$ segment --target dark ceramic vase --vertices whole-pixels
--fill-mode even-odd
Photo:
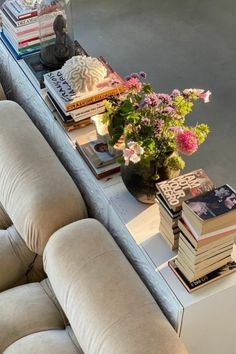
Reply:
[[[173,170],[166,167],[162,167],[156,170],[156,165],[154,161],[149,168],[145,167],[145,168],[140,165],[140,163],[135,164],[131,163],[127,166],[123,165],[121,168],[121,173],[122,179],[126,187],[131,194],[139,201],[146,204],[153,204],[155,201],[155,197],[157,190],[155,184],[164,180],[172,178],[179,176],[180,172],[179,170]],[[156,180],[152,177],[158,174],[160,179]]]

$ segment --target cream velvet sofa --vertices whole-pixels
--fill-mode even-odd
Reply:
[[[98,221],[91,219],[85,219],[66,226],[56,232],[49,240],[44,251],[44,267],[49,278],[40,283],[34,283],[23,285],[0,293],[0,352],[6,354],[72,354],[77,353],[100,354],[183,354],[187,352],[177,335],[164,316],[156,303],[110,235]]]
[[[0,230],[0,292],[13,286],[31,281],[39,281],[45,277],[43,270],[42,255],[47,241],[52,234],[63,226],[80,219],[87,217],[86,207],[77,187],[48,144],[29,118],[19,105],[10,101],[0,101]]]

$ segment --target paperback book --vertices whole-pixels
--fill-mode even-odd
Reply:
[[[236,227],[236,193],[233,188],[226,184],[211,191],[202,195],[193,198],[189,200],[186,200],[183,204],[183,215],[188,224],[195,232],[199,237],[205,235],[209,233],[219,232],[219,230],[227,230],[227,228],[232,228]]]
[[[188,280],[180,270],[176,264],[175,260],[171,260],[168,264],[178,278],[181,282],[188,292],[192,292],[203,287],[228,275],[233,273],[236,269],[236,262],[232,261],[229,262],[225,265],[198,279],[192,282],[188,281]]]
[[[156,187],[163,197],[169,208],[175,211],[181,210],[181,206],[183,201],[191,198],[195,196],[201,195],[213,189],[214,185],[210,178],[207,175],[203,169],[199,169],[194,171],[180,176],[172,179],[161,182],[156,184]]]

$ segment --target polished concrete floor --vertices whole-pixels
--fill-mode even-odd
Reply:
[[[236,188],[236,39],[236,0],[131,0],[73,0],[74,26],[77,38],[86,49],[93,55],[104,55],[113,67],[122,75],[141,70],[147,71],[149,81],[153,84],[156,90],[169,92],[174,88],[194,87],[212,90],[212,98],[209,104],[198,103],[189,119],[189,123],[207,122],[211,129],[211,133],[207,141],[201,146],[196,154],[186,159],[186,171],[201,167],[205,169],[217,185],[228,183]]]
[[[186,171],[202,167],[206,170],[217,185],[228,183],[236,187],[236,88],[236,0],[231,0],[103,0],[72,0],[74,24],[76,37],[91,55],[97,56],[101,55],[105,56],[112,66],[122,75],[141,70],[148,72],[148,78],[158,92],[168,92],[175,88],[183,89],[189,87],[194,87],[212,90],[212,98],[209,104],[198,103],[188,120],[191,125],[197,122],[207,122],[211,129],[211,133],[207,141],[201,146],[196,154],[186,159]]]

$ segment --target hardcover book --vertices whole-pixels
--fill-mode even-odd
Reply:
[[[63,110],[67,112],[74,110],[80,107],[100,101],[112,95],[115,95],[124,92],[123,80],[119,77],[117,73],[112,70],[101,56],[99,59],[107,69],[108,74],[103,83],[101,83],[98,85],[96,90],[87,93],[79,94],[81,93],[76,94],[74,90],[70,86],[64,79],[60,70],[54,71],[45,75],[44,78],[44,82],[47,89]],[[113,85],[113,82],[118,80],[121,83]]]
[[[188,173],[172,179],[157,183],[156,187],[163,197],[167,204],[169,208],[175,211],[180,210],[183,201],[202,194],[207,192],[213,189],[214,185],[203,169],[198,169],[198,170]]]
[[[50,101],[57,111],[61,118],[64,123],[70,123],[75,127],[82,121],[86,120],[90,118],[95,115],[104,113],[105,111],[105,107],[103,103],[104,102],[98,102],[98,103],[86,106],[79,109],[71,112],[71,114],[65,114],[58,105],[56,101],[51,97],[50,93],[47,93],[47,96]]]
[[[236,263],[233,261],[228,262],[227,264],[202,277],[192,282],[188,281],[188,280],[180,270],[177,265],[176,266],[175,260],[170,260],[168,264],[172,270],[181,282],[188,292],[192,292],[203,287],[228,275],[232,273],[236,270]]]
[[[26,19],[28,18],[37,16],[37,12],[36,5],[33,7],[24,6],[22,2],[23,1],[15,0],[8,0],[2,5],[6,12],[11,14],[11,15],[16,21]]]
[[[211,191],[202,195],[193,198],[184,202],[183,205],[183,214],[190,227],[190,224],[195,231],[199,236],[209,233],[217,232],[219,230],[225,229],[236,226],[236,193],[233,188],[226,184]]]

